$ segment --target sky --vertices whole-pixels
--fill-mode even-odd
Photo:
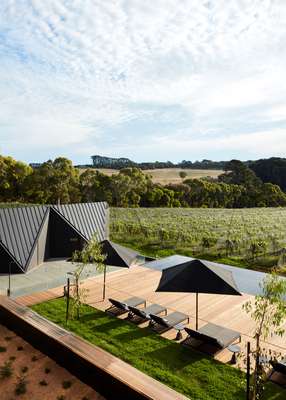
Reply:
[[[286,155],[286,0],[8,0],[1,0],[0,17],[0,153],[28,162],[40,162],[63,155],[77,163],[90,163],[90,155],[97,154],[118,157],[127,157],[135,161],[171,161],[211,159],[222,160],[237,158],[244,160]]]

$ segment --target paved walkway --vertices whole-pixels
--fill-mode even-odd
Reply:
[[[63,285],[66,281],[68,276],[67,273],[75,270],[77,266],[63,259],[50,260],[42,264],[38,267],[25,274],[15,274],[11,276],[11,296],[16,297],[30,294],[36,292],[43,291]],[[8,286],[8,275],[0,275],[0,294],[6,295]],[[95,268],[95,267],[91,265],[87,266],[82,276],[84,278],[95,276],[101,274]],[[108,267],[108,271],[113,271],[119,268],[115,267]]]

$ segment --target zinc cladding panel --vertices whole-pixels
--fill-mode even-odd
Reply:
[[[11,254],[23,269],[25,268],[42,223],[44,219],[47,207],[43,206],[31,206],[33,207],[28,207],[6,208],[0,209],[0,240],[3,245]]]
[[[107,235],[107,223],[106,223],[108,215],[108,204],[105,202],[97,202],[95,203],[85,203],[75,204],[57,205],[51,206],[56,210],[73,226],[88,240],[97,232],[99,241],[106,239]]]

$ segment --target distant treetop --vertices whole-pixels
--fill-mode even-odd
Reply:
[[[132,166],[136,164],[127,158],[114,158],[105,156],[95,155],[91,156],[91,157],[93,164],[93,166],[97,167],[112,168],[116,165],[120,165],[120,169],[123,165],[124,167],[128,166]]]
[[[226,162],[224,161],[214,161],[205,159],[201,161],[188,161],[184,160],[178,163],[173,163],[170,161],[164,161],[144,162],[138,163],[127,158],[118,158],[96,155],[91,156],[92,162],[93,167],[100,168],[105,168],[120,169],[128,167],[135,167],[139,168],[143,170],[150,169],[177,168],[205,169],[219,169],[223,170],[225,166]]]

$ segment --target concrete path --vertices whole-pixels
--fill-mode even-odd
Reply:
[[[50,260],[33,269],[25,274],[17,274],[11,275],[11,296],[16,297],[40,291],[48,290],[49,289],[60,286],[66,283],[69,272],[76,270],[76,266],[70,262],[60,259],[56,260]],[[6,294],[8,286],[8,275],[0,275],[0,294]],[[102,272],[97,272],[94,266],[87,266],[82,276],[83,279],[89,277],[98,275]],[[116,267],[108,267],[106,271],[113,271],[119,269]]]

